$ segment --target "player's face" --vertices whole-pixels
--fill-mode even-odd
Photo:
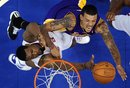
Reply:
[[[97,19],[97,14],[95,15],[91,15],[84,13],[84,15],[80,15],[80,20],[81,20],[80,24],[82,28],[83,29],[87,32],[90,32],[95,24]]]
[[[40,50],[41,46],[38,45],[40,44],[32,44],[28,46],[29,47],[25,49],[26,55],[26,59],[29,60],[30,60],[37,57],[38,56],[42,54],[42,51]]]

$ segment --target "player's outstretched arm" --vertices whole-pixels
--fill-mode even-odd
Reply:
[[[65,18],[60,19],[56,19],[50,22],[44,24],[44,29],[46,29],[48,31],[52,31],[61,30],[63,28],[67,28],[68,30],[72,30],[74,27],[76,23],[76,19],[74,14],[71,12],[67,13],[64,17]]]
[[[121,64],[121,59],[119,51],[115,43],[111,33],[110,32],[106,23],[104,23],[106,22],[102,20],[101,19],[100,24],[99,23],[96,30],[98,30],[96,31],[100,33],[103,39],[109,50],[111,54],[112,55],[117,67],[118,72],[123,80],[126,80],[126,74]]]
[[[92,55],[92,56],[88,62],[82,63],[76,63],[70,62],[78,71],[86,69],[91,70],[92,70],[92,69],[94,66],[94,55]],[[57,59],[61,60],[63,59],[53,57],[51,54],[47,54],[49,55],[44,56],[40,59],[39,64],[41,66],[45,63],[51,60],[59,60]],[[66,69],[64,65],[62,65],[61,68],[63,70],[67,70],[67,68],[70,72],[72,70],[70,68],[72,67],[68,65],[66,65]],[[57,62],[53,63],[53,64],[57,64],[58,65],[59,64],[60,66],[60,63],[59,62],[55,63]],[[52,67],[52,64],[48,65],[46,66],[48,67]],[[54,67],[54,69],[59,69],[56,67],[58,66]],[[54,65],[54,66],[55,66],[55,65]]]

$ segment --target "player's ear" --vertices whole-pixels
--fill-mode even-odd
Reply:
[[[80,14],[80,20],[83,20],[83,16],[84,15]]]

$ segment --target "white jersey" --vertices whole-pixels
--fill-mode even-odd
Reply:
[[[113,27],[118,30],[126,32],[130,37],[130,16],[128,15],[117,15],[116,17],[115,15],[115,20],[113,21],[112,22]]]
[[[91,39],[87,36],[83,37],[76,37],[69,35],[69,34],[56,31],[52,32],[49,32],[49,35],[51,39],[55,46],[59,47],[60,53],[62,58],[62,51],[67,49],[71,47],[73,40],[74,39],[75,39],[77,43],[84,44],[89,42],[90,40]],[[26,71],[30,70],[32,67],[31,67],[27,65],[26,65],[25,61],[22,61],[16,57],[14,59],[13,56],[15,55],[11,55],[9,58],[9,61],[17,67],[18,69]],[[46,49],[45,49],[43,54],[31,60],[33,63],[34,61],[35,66],[40,67],[38,64],[40,59],[42,56],[43,55],[50,53],[50,50],[47,46]],[[25,41],[24,42],[23,40],[22,45],[31,44],[29,43]],[[13,61],[15,59],[17,63],[13,63],[12,59]],[[37,40],[36,42],[32,42],[35,43],[39,43]]]
[[[52,40],[52,42],[53,42],[55,46],[60,47],[58,48],[62,51],[67,49],[71,47],[73,40],[74,36],[72,36],[66,33],[57,31],[53,31],[55,32],[49,32],[49,35]],[[54,39],[54,40],[53,41],[53,39]]]
[[[65,33],[61,33],[61,32],[56,31],[54,32],[49,32],[49,37],[50,35],[51,40],[54,44],[55,46],[59,48],[61,57],[62,59],[62,50],[68,49],[72,44],[73,38],[73,36],[71,36]],[[50,53],[50,50],[47,46],[43,54],[33,59],[32,60],[37,67],[39,67],[38,63],[42,55],[44,55]],[[22,45],[31,44],[27,42],[23,40]],[[35,43],[39,43],[37,40],[36,42],[32,42]]]

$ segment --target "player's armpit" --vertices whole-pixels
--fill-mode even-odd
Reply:
[[[33,63],[30,59],[29,61],[26,61],[26,64],[31,67],[37,68],[37,67],[34,63],[34,61]]]
[[[40,29],[38,24],[34,22],[33,22],[29,23],[29,24],[26,28],[25,32],[23,34],[23,39],[28,42],[31,43],[36,41],[37,39],[38,34],[40,33]]]

